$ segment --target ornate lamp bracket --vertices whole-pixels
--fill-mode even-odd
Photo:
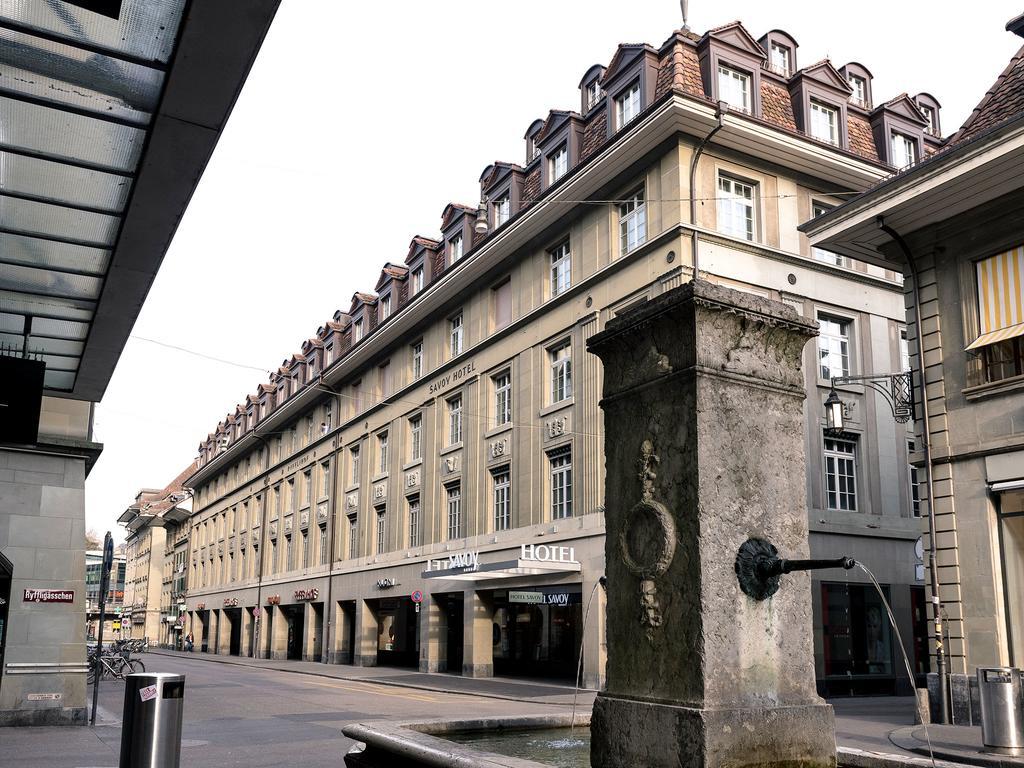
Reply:
[[[869,374],[853,376],[834,377],[830,380],[833,387],[850,384],[863,384],[870,387],[883,396],[890,407],[891,412],[896,422],[905,424],[914,416],[914,393],[912,372],[908,371],[903,373],[889,374]]]

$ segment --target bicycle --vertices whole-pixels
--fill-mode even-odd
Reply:
[[[126,674],[145,672],[145,665],[137,659],[131,659],[125,654],[113,652],[91,652],[88,657],[89,671],[87,678],[87,684],[95,684],[97,676],[97,670],[99,670],[100,679],[114,678],[123,680]]]

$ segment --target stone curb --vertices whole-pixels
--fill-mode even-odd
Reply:
[[[1024,758],[1019,758],[1003,755],[964,750],[954,750],[947,747],[937,746],[933,744],[932,751],[935,757],[953,761],[962,765],[966,764],[980,766],[987,768],[1022,768],[1024,764]],[[896,729],[889,734],[889,740],[895,745],[903,749],[928,756],[928,746],[913,735],[915,730],[920,729],[920,724]]]
[[[346,677],[317,671],[302,669],[293,669],[265,666],[259,664],[232,660],[221,656],[201,653],[191,654],[172,652],[150,648],[147,653],[174,658],[186,658],[262,670],[298,674],[306,674],[324,678],[352,682],[359,682],[397,688],[404,688],[439,693],[468,696],[542,705],[569,707],[573,706],[572,702],[543,701],[540,697],[517,697],[493,693],[451,690],[435,686],[428,686],[412,683],[404,683],[392,682],[382,678],[366,677]],[[579,693],[597,693],[590,689],[581,688]],[[572,694],[567,692],[567,696]]]
[[[965,763],[961,761],[948,761],[937,759],[933,762],[929,757],[914,757],[856,749],[851,747],[837,747],[837,767],[842,768],[961,768]],[[935,754],[938,759],[939,754],[936,750]]]

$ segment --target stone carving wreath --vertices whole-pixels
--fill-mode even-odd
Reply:
[[[620,554],[625,565],[632,573],[640,578],[640,623],[645,626],[648,640],[653,640],[654,630],[662,624],[661,609],[657,599],[656,579],[666,572],[673,559],[677,543],[677,536],[674,520],[668,509],[654,498],[655,470],[660,461],[648,439],[641,445],[640,474],[642,485],[642,499],[626,513],[618,538]]]

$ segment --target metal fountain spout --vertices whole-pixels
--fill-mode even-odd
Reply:
[[[768,541],[758,538],[750,538],[740,548],[735,561],[735,569],[741,590],[746,594],[756,600],[764,600],[776,593],[780,586],[780,576],[791,572],[837,568],[849,570],[856,566],[856,562],[853,558],[847,557],[832,559],[786,559],[778,556],[778,550]]]

